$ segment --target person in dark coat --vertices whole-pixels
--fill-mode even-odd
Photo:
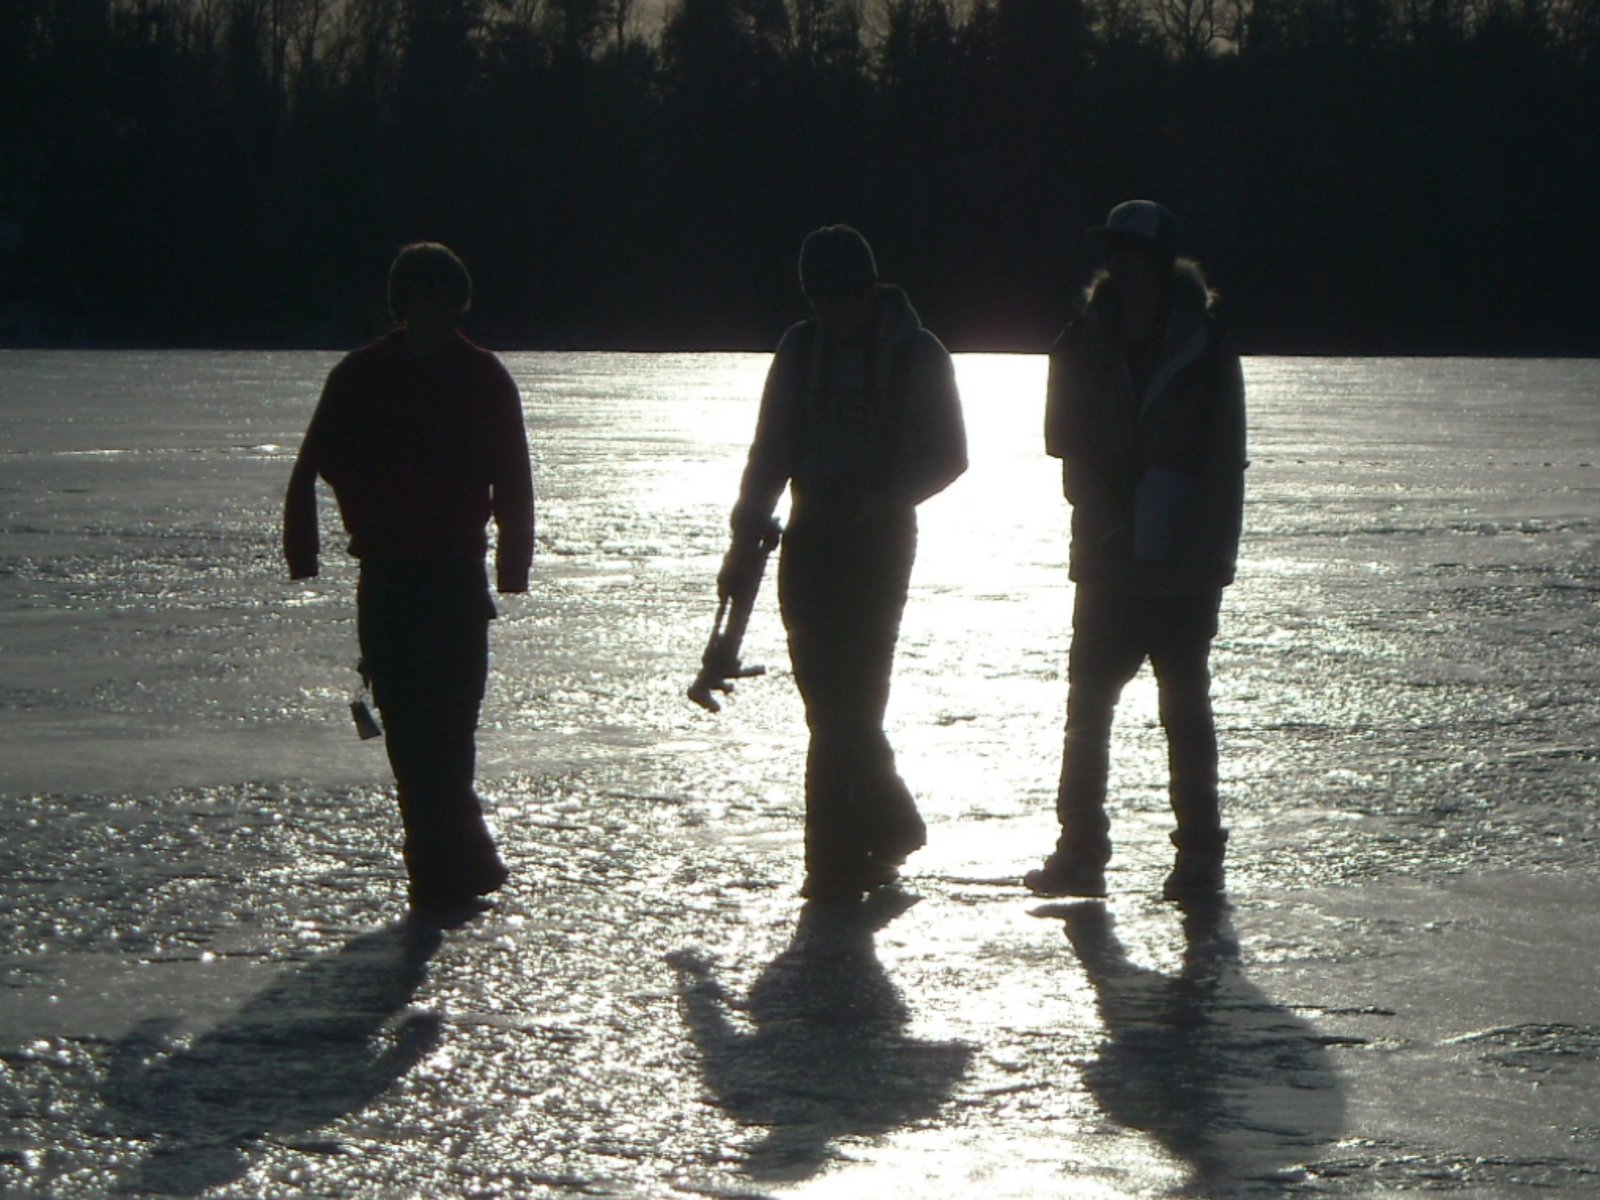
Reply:
[[[1061,832],[1055,851],[1023,881],[1041,895],[1103,896],[1111,848],[1106,803],[1110,734],[1119,693],[1148,658],[1158,682],[1161,721],[1167,736],[1176,861],[1162,891],[1169,900],[1220,892],[1226,841],[1218,794],[1218,749],[1211,701],[1209,657],[1224,588],[1234,579],[1242,521],[1246,426],[1240,359],[1213,313],[1214,298],[1197,263],[1176,257],[1177,223],[1166,207],[1137,199],[1114,207],[1104,225],[1093,230],[1105,260],[1081,314],[1065,328],[1050,351],[1045,427],[1046,452],[1062,460],[1064,494],[1072,507],[1070,578],[1076,583],[1064,752],[1057,803]]]
[[[496,614],[485,567],[488,521],[496,522],[496,583],[499,593],[526,593],[534,553],[534,505],[532,475],[519,390],[496,356],[470,342],[457,328],[471,301],[471,278],[456,254],[433,242],[402,248],[389,271],[389,303],[398,328],[345,358],[330,373],[294,467],[285,501],[284,550],[292,580],[317,575],[320,551],[315,484],[318,476],[332,486],[359,570],[357,601],[361,663],[383,720],[386,750],[396,778],[412,906],[456,909],[498,889],[508,877],[474,789],[477,724],[488,672],[488,623]]]
[[[816,315],[785,332],[771,365],[737,504],[732,513],[732,563],[769,528],[774,508],[785,487],[792,488],[790,519],[782,539],[778,592],[796,683],[803,698],[810,735],[805,781],[805,881],[801,894],[816,901],[860,898],[868,888],[892,881],[908,855],[925,845],[925,825],[900,775],[883,726],[894,653],[916,548],[916,506],[957,479],[967,465],[964,427],[950,354],[920,320],[902,289],[880,283],[873,251],[859,232],[847,226],[829,226],[810,233],[800,249],[800,283]],[[718,588],[725,596],[736,583],[726,568]]]

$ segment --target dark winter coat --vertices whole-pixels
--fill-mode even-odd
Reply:
[[[1072,506],[1071,579],[1135,594],[1172,594],[1221,588],[1234,579],[1242,521],[1243,475],[1246,465],[1243,379],[1238,356],[1211,313],[1212,296],[1197,265],[1181,260],[1174,269],[1169,319],[1143,388],[1135,395],[1134,377],[1117,333],[1117,285],[1105,275],[1095,282],[1082,314],[1068,325],[1051,348],[1045,422],[1046,451],[1063,461],[1063,491]]]

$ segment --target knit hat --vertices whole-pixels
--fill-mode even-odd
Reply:
[[[1162,205],[1148,200],[1130,200],[1119,204],[1110,211],[1104,225],[1088,229],[1088,236],[1100,240],[1125,240],[1143,243],[1170,258],[1177,255],[1177,221],[1171,211]]]
[[[854,228],[842,224],[819,228],[805,238],[800,249],[799,272],[802,291],[810,298],[838,298],[856,295],[878,283],[878,274],[874,255],[866,239]]]

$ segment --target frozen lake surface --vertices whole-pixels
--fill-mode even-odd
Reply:
[[[960,356],[974,468],[922,511],[922,540],[891,705],[891,735],[932,830],[903,891],[856,915],[804,909],[797,898],[803,729],[772,596],[763,597],[746,655],[772,668],[712,718],[683,699],[714,613],[713,578],[767,360],[764,355],[506,355],[523,389],[541,490],[535,592],[503,601],[481,742],[483,790],[516,878],[493,915],[443,935],[397,923],[403,887],[381,748],[356,741],[344,708],[354,681],[353,572],[330,536],[321,580],[289,585],[278,560],[278,515],[290,461],[332,357],[321,353],[0,353],[0,871],[0,1196],[944,1196],[1065,1197],[1592,1194],[1600,1171],[1598,760],[1600,654],[1600,362],[1250,359],[1252,437],[1245,558],[1214,655],[1227,816],[1235,832],[1230,913],[1188,918],[1152,900],[1166,862],[1165,756],[1148,675],[1127,690],[1115,744],[1113,897],[1107,904],[1041,908],[1014,881],[1050,847],[1071,593],[1056,465],[1041,455],[1042,358]]]

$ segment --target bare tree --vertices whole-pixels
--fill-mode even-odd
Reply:
[[[1218,38],[1218,17],[1216,0],[1154,0],[1154,16],[1163,38],[1180,59],[1187,60],[1197,59],[1207,53]]]

